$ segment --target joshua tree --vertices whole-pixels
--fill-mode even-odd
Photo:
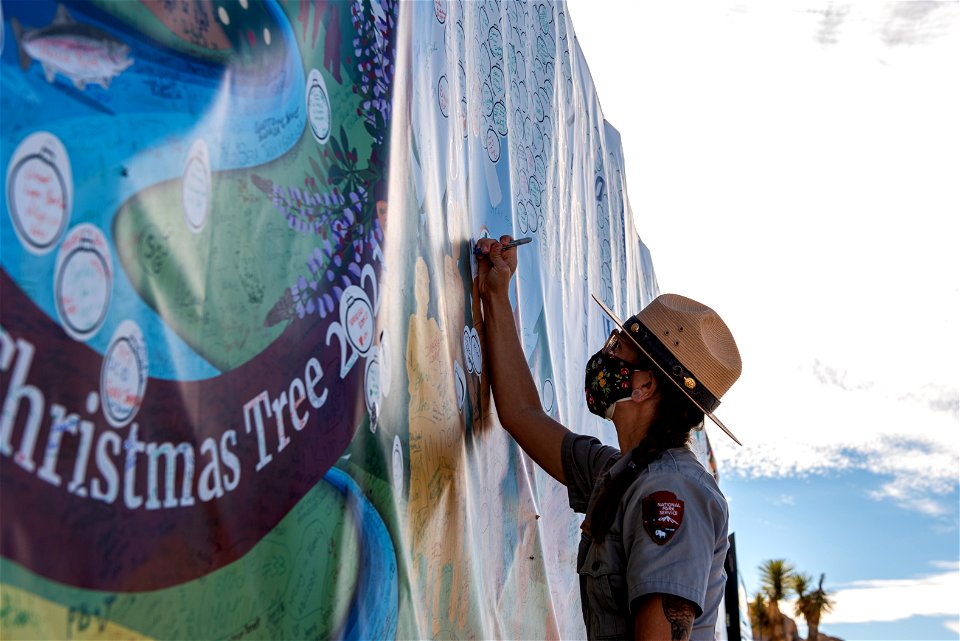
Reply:
[[[813,578],[805,574],[797,574],[792,577],[792,587],[797,596],[795,611],[798,616],[803,616],[808,626],[807,641],[817,641],[819,634],[819,622],[822,614],[830,612],[834,605],[829,593],[822,588],[825,576],[822,572],[816,590],[810,590]]]
[[[754,637],[755,641],[763,641],[765,630],[769,631],[769,626],[770,620],[766,602],[762,592],[758,592],[753,599],[748,605],[751,626],[755,633]]]
[[[810,630],[810,622],[807,617],[809,605],[809,601],[812,585],[812,578],[808,573],[798,572],[790,577],[790,586],[796,596],[796,600],[794,603],[794,612],[796,616],[803,616],[807,622],[808,628],[807,640],[817,641],[816,630]]]
[[[783,623],[783,616],[779,608],[779,601],[785,598],[790,592],[791,579],[795,568],[784,559],[772,559],[766,561],[760,566],[762,589],[766,596],[770,622],[773,628],[772,641],[785,641],[785,635]]]

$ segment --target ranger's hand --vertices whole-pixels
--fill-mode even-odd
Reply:
[[[510,280],[517,267],[517,247],[504,250],[502,244],[510,242],[513,238],[507,234],[500,237],[499,242],[491,238],[483,238],[478,241],[477,246],[481,252],[477,257],[479,274],[478,279],[479,290],[482,298],[487,299],[507,294]]]

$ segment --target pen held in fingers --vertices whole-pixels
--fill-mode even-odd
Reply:
[[[533,239],[530,237],[526,237],[522,238],[519,238],[502,245],[502,249],[504,250],[532,242]],[[483,254],[483,253],[479,246],[475,246],[474,250],[474,254],[478,256]]]

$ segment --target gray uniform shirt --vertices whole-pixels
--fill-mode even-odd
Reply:
[[[716,621],[726,579],[723,565],[727,549],[728,510],[726,501],[713,478],[687,448],[674,448],[667,451],[638,476],[624,494],[614,522],[603,542],[595,544],[586,532],[582,535],[577,562],[584,619],[589,639],[614,639],[633,638],[633,619],[631,605],[638,598],[651,593],[676,595],[694,603],[698,611],[690,639],[714,639]],[[596,497],[602,474],[620,474],[627,468],[619,450],[602,444],[595,438],[570,433],[562,444],[562,459],[571,508],[586,514]]]

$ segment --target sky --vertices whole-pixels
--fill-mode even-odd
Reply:
[[[960,639],[960,421],[958,415],[960,300],[960,4],[955,2],[841,3],[669,3],[572,0],[567,6],[607,120],[621,132],[629,199],[639,235],[651,251],[660,291],[681,293],[715,307],[736,335],[744,363],[743,374],[716,412],[745,445],[739,448],[717,429],[707,428],[719,462],[722,488],[729,499],[741,574],[751,597],[760,586],[758,564],[781,557],[815,578],[824,572],[837,607],[821,621],[821,631],[846,639]]]

